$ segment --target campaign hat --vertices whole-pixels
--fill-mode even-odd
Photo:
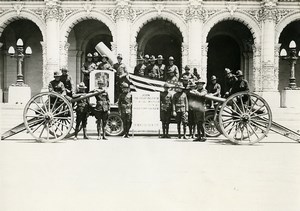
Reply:
[[[55,71],[54,73],[54,77],[58,77],[62,75],[61,71]]]
[[[84,82],[80,82],[78,86],[78,89],[86,89],[88,87],[86,87]]]

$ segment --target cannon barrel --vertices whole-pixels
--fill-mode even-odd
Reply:
[[[102,92],[93,91],[91,92],[90,92],[83,96],[78,97],[77,98],[75,93],[75,97],[73,99],[72,98],[70,102],[72,103],[75,102],[88,98],[90,98],[94,96],[98,95]]]
[[[212,100],[217,102],[221,102],[222,103],[226,101],[226,99],[224,98],[218,97],[211,95],[208,94],[204,96],[205,99]]]

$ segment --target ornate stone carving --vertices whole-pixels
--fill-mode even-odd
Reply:
[[[64,12],[60,6],[58,5],[52,5],[54,6],[50,5],[52,6],[47,6],[44,11],[44,19],[47,20],[52,19],[63,20],[64,18]]]
[[[201,5],[197,4],[195,5],[191,5],[185,10],[184,15],[183,14],[185,20],[187,21],[195,19],[205,20],[206,18],[206,11]]]
[[[60,46],[61,64],[60,63],[61,67],[63,67],[67,68],[68,64],[68,52],[70,45],[70,43],[65,42],[61,42],[59,48]]]
[[[275,22],[277,23],[281,20],[286,16],[290,14],[296,10],[280,9],[276,9],[272,12],[270,12],[271,18],[274,18]],[[264,10],[262,9],[260,10],[254,9],[252,10],[245,10],[245,12],[246,12],[256,19],[259,23],[260,22],[266,18],[267,18],[267,15],[262,13],[264,13]]]
[[[231,16],[233,16],[235,11],[238,9],[238,5],[237,4],[227,3],[226,4],[226,8],[229,12]]]
[[[263,72],[262,78],[263,82],[263,91],[269,91],[276,90],[275,84],[276,80],[274,68],[274,63],[273,63],[269,61],[268,62],[264,62],[262,65],[264,71]]]
[[[87,2],[83,4],[83,7],[87,14],[88,16],[94,7],[94,3],[87,1]]]
[[[157,11],[159,17],[161,14],[161,13],[165,8],[165,6],[161,4],[156,4],[154,7]]]
[[[22,9],[23,9],[23,5],[25,4],[22,3],[15,3],[12,5],[18,16],[19,16]]]
[[[117,6],[113,11],[113,12],[112,16],[114,21],[116,21],[120,19],[127,19],[131,21],[136,17],[135,13],[134,9],[133,9],[128,5],[117,5]]]
[[[117,43],[115,42],[111,42],[111,50],[116,56],[117,54]]]

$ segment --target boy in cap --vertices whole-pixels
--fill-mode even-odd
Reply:
[[[95,96],[96,100],[96,106],[94,111],[95,117],[97,120],[97,130],[98,138],[96,139],[100,140],[101,138],[101,127],[102,129],[102,138],[103,140],[107,140],[107,139],[105,135],[105,129],[107,122],[108,116],[110,112],[110,103],[109,96],[106,90],[104,89],[105,85],[104,81],[100,79],[98,82],[98,89],[94,90],[97,92],[99,92],[99,94]]]
[[[208,85],[207,90],[210,95],[218,97],[221,97],[221,86],[218,82],[217,84],[217,77],[214,75],[212,75],[211,79],[211,83]],[[210,103],[209,103],[211,108],[214,108],[215,104],[214,106],[214,101],[210,101]]]
[[[172,95],[169,91],[170,85],[167,83],[165,83],[164,86],[164,92],[161,92],[160,95],[160,119],[162,123],[162,129],[163,133],[162,138],[170,138],[169,133],[169,126],[172,113]]]
[[[111,70],[113,69],[109,62],[108,61],[108,57],[106,55],[102,55],[102,62],[100,62],[99,66],[98,64],[98,69],[101,70]]]
[[[75,135],[74,140],[77,140],[77,136],[79,132],[80,128],[80,124],[82,124],[83,133],[83,137],[84,139],[88,139],[86,128],[87,124],[87,120],[90,106],[89,103],[89,99],[87,98],[76,102],[77,105],[75,110],[76,112],[76,120]],[[84,82],[81,82],[78,86],[78,90],[76,94],[73,95],[73,98],[78,98],[86,95],[86,93],[85,91],[87,87],[85,86]]]
[[[91,72],[96,69],[96,65],[93,61],[93,55],[90,53],[88,53],[87,56],[87,60],[86,62],[82,64],[81,70],[83,74],[83,81],[87,87],[86,92],[89,92],[89,88],[90,72]]]
[[[178,137],[180,140],[181,136],[181,122],[183,126],[183,134],[184,132],[183,138],[186,139],[187,139],[186,134],[186,128],[188,121],[188,109],[189,111],[188,105],[188,101],[187,96],[185,92],[183,92],[184,87],[183,87],[182,83],[179,82],[176,86],[175,89],[176,92],[173,96],[173,101],[172,99],[173,107],[173,116],[177,117],[176,118],[177,125]]]
[[[205,81],[201,79],[200,78],[197,82],[196,80],[197,89],[190,92],[194,95],[199,99],[200,96],[200,100],[198,100],[197,107],[195,110],[194,115],[195,113],[195,119],[197,127],[198,133],[198,137],[193,141],[202,141],[202,142],[206,141],[206,136],[204,128],[205,114],[205,99],[204,97],[207,93],[206,89],[204,87]]]
[[[123,137],[125,138],[129,138],[129,131],[131,127],[132,123],[132,95],[131,93],[129,84],[125,83],[122,83],[122,93],[119,95],[118,104],[119,113],[121,114],[121,118],[123,122],[124,130],[125,133]]]

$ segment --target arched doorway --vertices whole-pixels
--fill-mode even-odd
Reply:
[[[207,37],[208,46],[208,50],[207,71],[207,75],[208,83],[212,75],[217,76],[219,82],[224,88],[224,80],[225,76],[224,71],[225,68],[230,68],[234,74],[238,70],[242,70],[247,80],[251,80],[253,63],[253,52],[252,47],[253,43],[253,37],[251,31],[243,24],[237,21],[233,20],[226,20],[218,23],[211,29]]]
[[[169,56],[173,56],[175,60],[174,62],[179,68],[181,71],[182,63],[182,55],[181,48],[183,40],[182,34],[178,28],[174,24],[169,21],[161,19],[157,19],[151,21],[144,25],[138,34],[136,41],[138,45],[137,55],[144,55],[146,54],[153,55],[156,57],[161,54],[165,59],[164,63],[167,64],[167,59]]]
[[[16,49],[16,43],[19,38],[23,39],[24,47],[30,46],[32,50],[32,56],[24,58],[22,69],[23,74],[25,83],[30,86],[32,95],[39,93],[42,88],[43,69],[42,50],[41,41],[43,41],[42,33],[39,28],[35,23],[30,20],[24,19],[20,19],[12,22],[7,25],[4,30],[0,38],[0,42],[3,43],[0,59],[1,83],[1,87],[4,91],[4,102],[7,102],[8,96],[8,87],[12,84],[16,83],[17,75],[17,63],[16,59],[11,57],[7,52],[9,47],[12,46]]]
[[[287,50],[289,48],[289,44],[293,39],[296,43],[297,53],[299,52],[300,48],[300,20],[291,23],[286,26],[281,33],[279,39],[279,43],[281,43],[281,49],[283,48]],[[278,90],[282,90],[289,85],[290,72],[291,68],[289,61],[284,60],[280,59],[279,62],[279,81]],[[295,67],[295,71],[296,85],[300,86],[300,70],[299,61],[296,63],[298,63]]]
[[[99,42],[103,42],[110,50],[111,48],[112,36],[110,31],[108,27],[103,23],[97,20],[90,19],[88,20],[84,20],[76,24],[70,32],[68,38],[68,42],[70,45],[68,51],[68,66],[71,75],[76,81],[78,84],[81,80],[81,66],[85,61],[87,53],[92,53],[96,52],[95,47]]]

